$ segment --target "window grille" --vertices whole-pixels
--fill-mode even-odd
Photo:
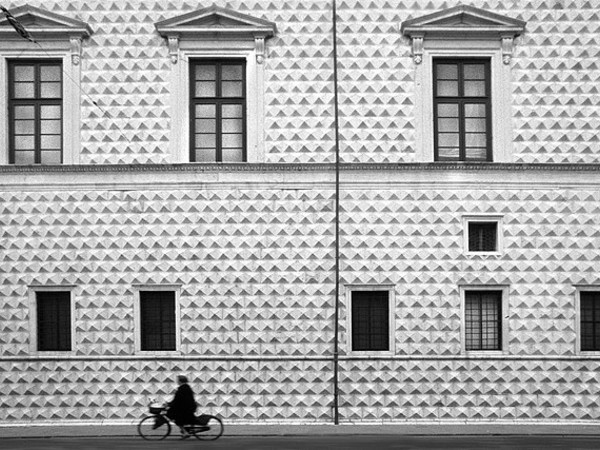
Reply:
[[[434,148],[436,161],[491,161],[491,95],[490,64],[488,59],[434,59]]]
[[[62,65],[60,61],[46,60],[13,60],[8,62],[8,73],[9,159],[10,164],[62,164],[63,136],[62,138],[63,118]]]
[[[387,291],[354,291],[352,294],[352,304],[351,308],[352,320],[352,351],[385,351],[389,350],[389,303]]]
[[[192,60],[190,64],[191,96],[191,125],[191,161],[200,162],[239,162],[246,161],[246,69],[244,60]]]
[[[70,297],[71,293],[67,291],[42,291],[36,293],[37,329],[37,347],[38,351],[71,351],[71,301]]]
[[[600,351],[600,292],[582,291],[580,294],[580,315],[581,351]]]
[[[141,332],[141,351],[169,351],[176,350],[176,332],[175,309],[175,293],[171,291],[140,291],[140,310]]]
[[[470,252],[495,252],[497,249],[497,222],[468,222],[468,247]]]
[[[502,329],[501,322],[502,318],[501,303],[501,299],[502,293],[497,291],[469,291],[465,293],[465,328],[466,350],[501,350],[501,333]]]

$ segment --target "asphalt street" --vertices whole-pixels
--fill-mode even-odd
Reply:
[[[345,435],[341,436],[270,436],[232,437],[224,436],[217,441],[207,442],[190,439],[183,441],[174,436],[159,442],[148,442],[138,438],[105,438],[101,437],[73,438],[37,438],[33,439],[21,438],[0,439],[0,449],[18,450],[22,449],[37,450],[71,449],[84,450],[131,450],[138,449],[151,450],[155,449],[174,450],[180,449],[229,450],[297,450],[366,449],[387,450],[429,449],[462,450],[474,449],[481,450],[505,449],[518,450],[560,450],[596,449],[600,448],[600,436],[441,436],[360,435]]]

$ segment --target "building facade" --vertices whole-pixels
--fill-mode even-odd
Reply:
[[[131,422],[142,416],[150,399],[169,400],[177,373],[188,374],[202,409],[236,422],[595,421],[599,418],[597,386],[600,361],[600,130],[600,6],[591,0],[397,0],[338,0],[337,5],[328,0],[216,0],[212,2],[180,0],[33,0],[5,4],[14,21],[0,20],[0,256],[0,420],[6,424],[34,422]]]

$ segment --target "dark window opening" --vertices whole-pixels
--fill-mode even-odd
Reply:
[[[497,222],[468,222],[468,246],[469,252],[493,252],[497,251]]]
[[[491,140],[491,99],[490,66],[489,60],[483,59],[434,59],[433,65],[434,75],[434,148],[436,161],[492,161]]]
[[[354,291],[352,294],[352,303],[351,307],[352,323],[352,351],[385,351],[389,350],[389,303],[387,291]]]
[[[502,328],[502,314],[501,305],[502,293],[499,291],[470,291],[465,293],[465,313],[466,331],[465,335],[466,341],[466,350],[501,350]]]
[[[583,291],[580,294],[580,315],[581,351],[600,351],[600,291],[597,292]]]
[[[63,138],[62,134],[63,122],[62,62],[52,60],[10,60],[8,64],[8,112],[9,134],[9,163],[14,164],[62,164],[63,152]]]
[[[190,64],[190,78],[191,82],[190,99],[190,127],[191,133],[190,160],[194,162],[246,162],[246,71],[245,60],[192,60]]]
[[[176,350],[176,332],[175,309],[175,293],[171,291],[140,291],[140,311],[141,333],[141,351],[169,351]]]
[[[38,351],[71,351],[71,305],[70,292],[64,292],[44,291],[36,293],[37,329],[37,347]]]

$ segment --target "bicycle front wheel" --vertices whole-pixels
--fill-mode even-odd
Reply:
[[[221,419],[215,416],[204,416],[206,423],[205,425],[201,425],[197,424],[192,427],[190,431],[197,439],[202,440],[215,440],[219,438],[223,433],[224,429]]]
[[[144,418],[139,422],[137,429],[140,436],[146,440],[163,440],[171,433],[171,425],[167,419],[159,415],[152,415]]]

